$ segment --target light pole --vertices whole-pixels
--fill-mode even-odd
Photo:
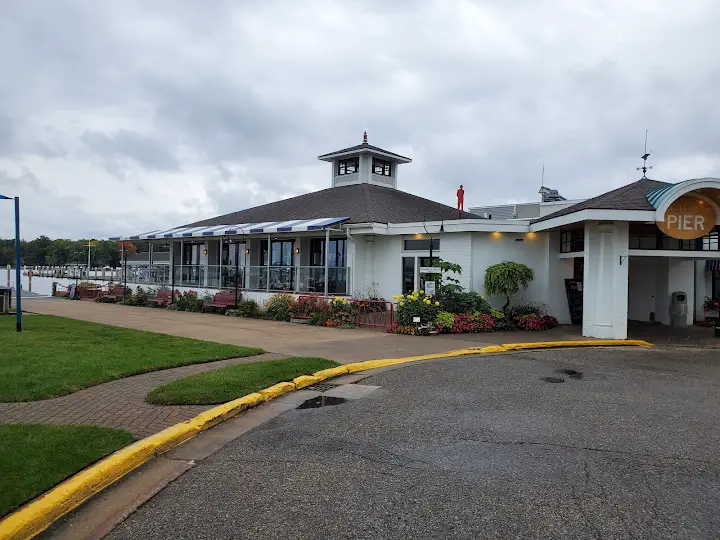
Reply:
[[[21,256],[20,233],[19,208],[19,197],[14,197],[15,221],[15,272],[16,276],[15,280],[16,290],[16,332],[22,332],[22,313],[21,290]],[[5,200],[11,200],[11,198],[0,194],[0,199]]]
[[[423,226],[430,239],[429,253],[430,255],[430,265],[432,268],[433,262],[433,241],[431,233],[428,229],[428,225],[427,220],[428,216],[432,214],[436,214],[440,219],[441,224],[438,233],[444,233],[444,221],[442,215],[439,211],[435,212],[431,211],[425,214],[423,221]]]

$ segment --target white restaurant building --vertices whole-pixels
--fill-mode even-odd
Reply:
[[[485,268],[501,261],[522,262],[535,270],[535,281],[518,297],[546,304],[561,323],[582,322],[583,336],[626,339],[628,320],[670,322],[670,303],[673,292],[684,292],[688,299],[687,325],[703,315],[704,298],[720,296],[720,248],[718,240],[720,209],[720,178],[700,178],[673,184],[644,179],[584,201],[567,201],[551,190],[543,189],[543,202],[471,209],[469,213],[398,190],[398,167],[412,160],[366,143],[318,157],[331,164],[331,188],[182,226],[114,239],[146,242],[151,246],[145,275],[157,282],[178,287],[217,289],[234,287],[237,282],[243,297],[262,301],[275,291],[309,294],[348,295],[385,298],[422,287],[421,267],[429,263],[431,240],[435,257],[461,265],[460,283],[467,289],[482,292]],[[162,264],[152,258],[160,252],[169,253]],[[501,299],[490,299],[496,308],[502,305]]]

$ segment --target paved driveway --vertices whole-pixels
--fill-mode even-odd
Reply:
[[[382,373],[360,382],[381,387],[366,397],[329,407],[290,411],[236,439],[165,488],[111,533],[111,539],[342,538],[563,538],[714,539],[720,537],[720,429],[720,360],[716,351],[611,349],[588,349],[521,353],[426,362]],[[582,372],[582,379],[555,372],[560,368]],[[561,377],[562,383],[543,382],[542,377]]]

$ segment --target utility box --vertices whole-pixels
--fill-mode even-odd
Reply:
[[[677,291],[672,293],[670,308],[671,326],[676,327],[687,327],[688,325],[687,318],[688,320],[688,305],[687,294],[681,291]]]

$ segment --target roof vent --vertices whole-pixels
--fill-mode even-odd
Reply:
[[[542,198],[542,202],[555,202],[564,201],[567,199],[559,194],[558,190],[553,189],[543,186],[539,191]]]

